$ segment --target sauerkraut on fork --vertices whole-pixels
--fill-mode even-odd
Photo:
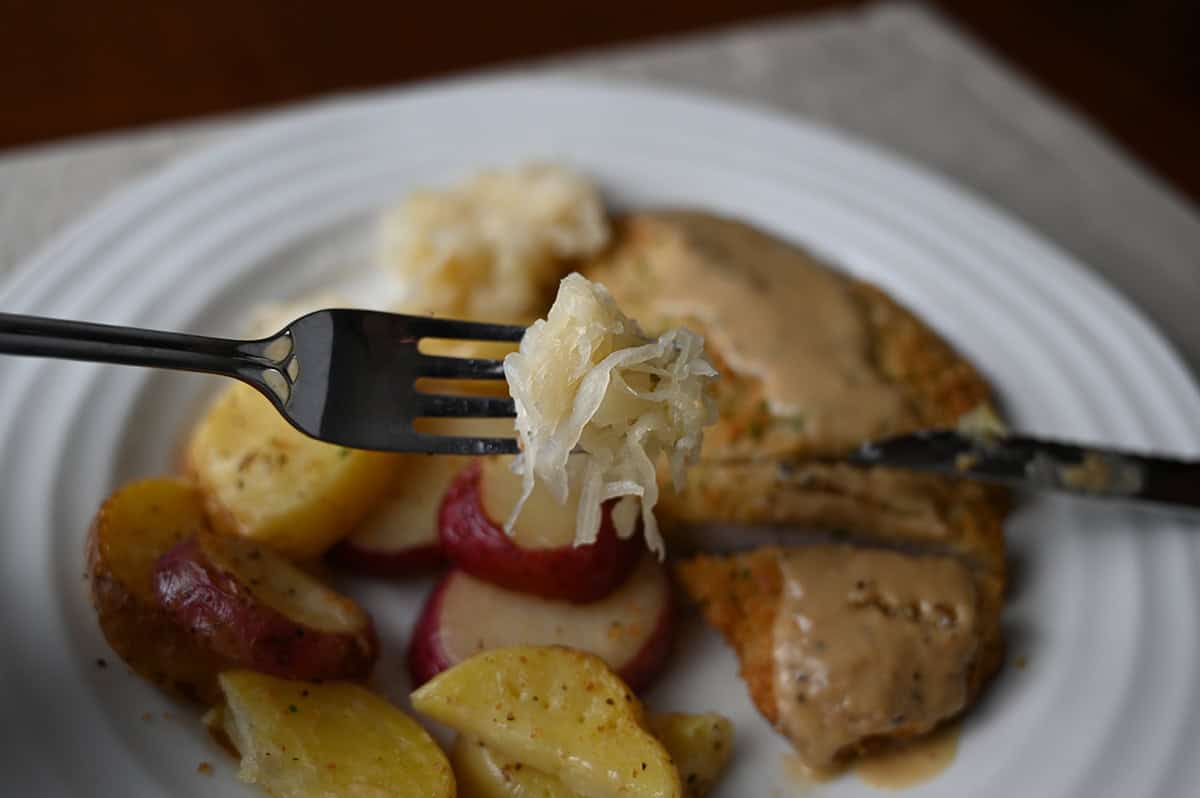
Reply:
[[[672,329],[655,338],[646,336],[635,321],[623,314],[607,289],[574,272],[563,279],[550,312],[527,330],[518,351],[505,357],[504,371],[516,409],[516,431],[522,450],[513,467],[523,476],[523,493],[505,527],[511,529],[536,481],[541,481],[564,503],[572,484],[580,489],[575,545],[594,543],[604,502],[620,498],[612,516],[619,535],[629,538],[636,530],[639,513],[647,546],[662,558],[665,549],[653,511],[658,499],[657,462],[666,457],[676,491],[684,487],[687,467],[699,457],[704,427],[716,421],[716,408],[706,386],[719,375],[704,355],[704,339],[687,329]]]

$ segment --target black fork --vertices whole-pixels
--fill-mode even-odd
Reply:
[[[293,426],[312,437],[351,448],[445,454],[510,454],[518,451],[515,439],[442,435],[417,431],[414,422],[420,418],[504,418],[516,415],[511,398],[428,393],[417,389],[418,379],[459,380],[503,380],[500,360],[449,357],[422,353],[418,348],[422,338],[516,342],[524,335],[524,327],[346,309],[315,311],[297,319],[273,336],[256,340],[235,340],[0,313],[0,353],[122,364],[217,374],[241,380],[263,393]]]

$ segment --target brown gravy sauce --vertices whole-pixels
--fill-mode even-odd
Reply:
[[[843,754],[867,738],[880,735],[924,733],[966,706],[969,670],[976,652],[976,591],[967,567],[949,557],[913,556],[893,551],[840,545],[813,545],[779,551],[783,593],[773,627],[775,692],[780,730],[791,740],[801,761],[816,772],[835,769]]]
[[[903,395],[879,375],[872,361],[871,333],[865,313],[847,289],[847,279],[826,267],[803,251],[738,222],[695,212],[671,211],[653,215],[672,228],[685,252],[675,252],[654,262],[653,312],[666,316],[695,318],[704,325],[706,334],[734,370],[760,379],[772,413],[781,417],[803,417],[806,429],[817,435],[834,434],[863,440],[913,414]]]
[[[902,790],[929,782],[948,769],[957,756],[960,728],[959,723],[950,723],[925,736],[861,756],[853,763],[853,770],[860,780],[873,787],[885,790]],[[843,771],[814,771],[794,754],[782,756],[782,771],[789,788],[789,795],[803,795],[819,784],[831,781],[842,775]]]
[[[953,723],[940,728],[928,735],[917,739],[908,744],[876,752],[863,757],[855,763],[854,770],[862,781],[877,788],[895,790],[910,788],[930,781],[948,768],[956,758],[960,733],[960,725]]]
[[[788,794],[790,798],[808,793],[815,785],[831,781],[839,775],[838,773],[815,772],[808,768],[800,758],[794,754],[786,754],[781,757],[782,772],[789,789]]]

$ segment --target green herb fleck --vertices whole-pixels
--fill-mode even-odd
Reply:
[[[294,704],[290,704],[288,708],[289,712],[292,713],[297,713],[298,711],[298,707]]]

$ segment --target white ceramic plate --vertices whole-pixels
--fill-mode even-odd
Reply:
[[[807,245],[894,292],[949,337],[994,380],[1016,425],[1032,432],[1200,455],[1200,396],[1175,356],[1141,316],[1066,256],[1000,214],[934,176],[796,120],[657,90],[532,80],[495,80],[325,105],[256,127],[141,181],[65,232],[3,287],[0,310],[218,334],[236,332],[251,305],[357,279],[367,272],[371,215],[416,186],[441,183],[483,166],[535,157],[562,159],[597,177],[613,201],[626,205],[686,203],[744,216]],[[127,672],[99,634],[82,580],[84,531],[99,501],[119,482],[169,469],[183,431],[215,384],[204,378],[71,363],[0,359],[0,647],[0,782],[6,795],[186,796],[253,795],[233,779],[233,765],[202,733],[196,709],[174,704]],[[1183,796],[1200,792],[1200,715],[1196,701],[1200,535],[1168,520],[1044,498],[1025,507],[1009,525],[1018,585],[1006,616],[1012,653],[1029,658],[1026,669],[1007,667],[966,723],[958,758],[948,770],[913,796]],[[785,796],[799,791],[780,761],[786,747],[755,714],[736,675],[735,659],[712,635],[693,623],[682,636],[673,669],[649,698],[655,707],[723,711],[737,722],[739,747],[720,796]],[[376,615],[386,645],[378,682],[397,700],[408,690],[401,665],[407,630],[427,583],[398,587],[366,582],[355,589]],[[848,796],[874,793],[852,776],[813,789],[813,794]],[[200,761],[214,762],[215,775],[197,774]]]

